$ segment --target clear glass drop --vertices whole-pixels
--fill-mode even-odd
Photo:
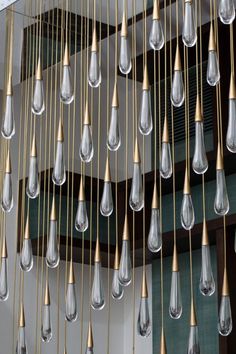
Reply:
[[[178,319],[181,317],[182,313],[182,299],[181,292],[180,279],[180,275],[179,271],[172,271],[171,284],[170,297],[169,310],[169,314],[172,319]]]
[[[214,203],[214,209],[215,213],[222,216],[227,214],[229,211],[229,203],[227,190],[225,177],[225,173],[223,169],[219,170],[216,170],[216,191]]]
[[[130,252],[130,244],[129,240],[123,240],[122,243],[122,247],[120,260],[119,271],[119,280],[122,286],[127,286],[131,283],[132,275],[131,259]]]
[[[41,333],[41,337],[42,341],[47,343],[51,340],[52,336],[51,320],[50,311],[50,306],[49,304],[45,304],[43,305],[42,314],[42,320]]]
[[[119,271],[118,269],[114,269],[113,274],[112,284],[111,291],[112,297],[117,300],[121,299],[123,297],[124,291],[123,287],[120,282],[119,279]]]
[[[152,208],[151,210],[151,214],[150,227],[148,237],[148,241],[147,246],[148,244],[148,249],[152,252],[156,253],[157,252],[161,249],[162,245],[162,237],[160,229],[160,214],[159,209],[155,208]]]
[[[141,164],[139,163],[134,163],[133,166],[133,175],[131,189],[129,201],[129,204],[132,210],[136,211],[140,211],[143,207],[144,203],[143,188],[142,183]]]
[[[207,76],[207,81],[210,86],[214,86],[217,85],[220,80],[220,74],[218,57],[216,51],[212,50],[208,52]]]
[[[153,128],[152,116],[151,101],[150,90],[142,90],[141,105],[139,119],[139,130],[141,134],[145,135],[149,135]]]
[[[182,71],[178,70],[175,70],[173,74],[172,84],[171,91],[171,102],[174,107],[181,107],[184,101],[184,87],[183,80]]]
[[[99,62],[99,53],[94,51],[91,51],[90,65],[89,68],[88,79],[89,85],[93,88],[95,88],[99,86],[101,82],[101,70]]]
[[[92,288],[91,301],[91,305],[94,310],[101,310],[104,308],[105,304],[104,292],[102,279],[102,275],[101,262],[95,262],[94,267],[94,276]]]
[[[59,263],[60,259],[59,248],[57,237],[57,221],[55,220],[50,220],[49,233],[47,250],[46,255],[46,262],[48,267],[53,268],[57,267]]]
[[[11,173],[7,173],[6,171],[3,182],[2,199],[1,205],[4,212],[10,212],[13,207],[13,203],[12,184],[12,180]]]
[[[7,300],[9,295],[8,278],[8,260],[6,257],[2,257],[1,260],[0,280],[0,301],[5,301]]]
[[[60,96],[61,102],[65,104],[69,104],[73,101],[74,97],[72,79],[71,74],[71,70],[70,65],[63,65],[62,74],[62,79],[60,92]]]
[[[6,139],[11,139],[12,137],[15,133],[15,125],[14,112],[13,95],[6,95],[5,108],[2,119],[2,128],[1,133],[2,131],[2,136]]]
[[[202,262],[201,267],[202,265],[201,272],[201,276],[199,286],[200,292],[205,296],[210,296],[214,294],[215,290],[215,283],[212,270],[210,253],[210,249],[209,245],[202,245]]]
[[[36,79],[35,81],[33,97],[32,106],[32,110],[33,114],[37,115],[41,115],[44,111],[45,110],[44,95],[43,80]]]
[[[26,189],[27,196],[32,199],[36,198],[39,194],[40,190],[39,185],[39,179],[38,166],[37,157],[35,156],[30,156],[29,163],[29,172]]]
[[[28,272],[32,269],[33,265],[33,256],[31,239],[26,239],[24,238],[22,246],[22,248],[20,256],[20,267],[22,271]]]
[[[131,71],[132,65],[131,58],[131,54],[130,49],[128,36],[121,36],[120,48],[119,67],[120,70],[122,74],[127,75]]]
[[[151,323],[149,311],[148,297],[141,297],[140,302],[139,312],[138,317],[137,326],[138,334],[142,336],[143,337],[147,337],[150,335],[151,331]]]
[[[172,175],[172,160],[171,153],[170,144],[166,142],[162,142],[161,153],[160,167],[160,171],[161,177],[166,179],[171,177]]]
[[[77,231],[81,232],[85,232],[88,228],[88,218],[87,214],[86,201],[79,200],[78,204],[77,213],[76,211],[75,227]]]
[[[65,166],[64,157],[64,142],[62,141],[57,141],[56,157],[55,158],[54,167],[52,175],[52,179],[53,183],[59,186],[61,186],[66,180]]]
[[[196,326],[190,326],[189,336],[188,341],[188,347],[187,354],[200,354],[199,338],[198,331],[198,327]]]
[[[231,309],[230,299],[229,295],[226,296],[224,295],[221,296],[221,301],[219,310],[218,327],[218,331],[220,335],[224,336],[228,336],[231,332],[233,327]]]
[[[229,24],[233,22],[235,17],[235,9],[234,0],[220,0],[219,2],[219,6],[218,11],[221,22],[225,24]]]
[[[207,171],[208,167],[208,162],[206,154],[204,138],[203,126],[203,122],[199,121],[198,121],[196,122],[195,123],[195,143],[193,159],[192,163],[192,167],[195,173],[199,174],[203,174]]]
[[[90,125],[84,124],[83,127],[83,131],[82,136],[79,153],[80,155],[81,160],[86,163],[90,162],[92,160],[94,152],[93,145],[92,134]]]
[[[100,211],[102,215],[107,217],[111,215],[113,211],[113,204],[112,191],[111,182],[108,182],[104,181],[103,192],[101,201],[100,206]]]
[[[153,19],[152,21],[151,32],[150,30],[149,41],[150,47],[154,50],[160,50],[163,48],[164,44],[164,36],[163,31],[162,24],[160,19]]]
[[[66,320],[70,322],[72,322],[76,321],[78,313],[77,312],[76,292],[74,283],[69,283],[67,284],[66,303]]]
[[[189,47],[193,47],[195,44],[197,40],[197,35],[195,19],[195,15],[194,6],[193,2],[185,1],[184,6],[184,17],[183,22],[182,39],[185,46]]]
[[[229,99],[229,104],[228,123],[226,139],[226,145],[229,151],[233,153],[236,153],[236,99]]]
[[[193,228],[195,220],[194,209],[193,205],[192,200],[191,194],[183,194],[183,196],[181,208],[181,223],[183,228],[187,230],[189,230]]]
[[[28,352],[26,340],[25,331],[25,327],[19,327],[18,330],[18,334],[16,348],[16,354],[28,354]]]
[[[118,111],[118,107],[112,107],[111,110],[111,114],[110,123],[107,141],[107,146],[110,151],[117,151],[121,144],[120,128],[119,123]]]

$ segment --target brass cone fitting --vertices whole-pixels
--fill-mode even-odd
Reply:
[[[8,96],[12,96],[13,94],[12,79],[12,75],[9,75],[8,82],[7,81],[6,95]]]
[[[209,40],[208,51],[216,51],[216,45],[214,35],[213,25],[211,22],[210,29]]]
[[[160,354],[167,354],[166,343],[164,331],[163,327],[162,329],[161,334],[160,350]]]
[[[192,298],[191,302],[191,306],[190,319],[190,326],[197,326],[196,314],[195,309],[194,302]]]
[[[230,84],[229,95],[229,99],[236,99],[236,89],[235,82],[235,78],[233,73],[231,73]]]
[[[2,243],[2,249],[1,258],[6,258],[8,257],[7,248],[6,240],[6,236],[3,236]]]
[[[86,200],[85,195],[83,182],[83,178],[81,174],[80,183],[79,196],[78,200],[80,201],[84,201]]]
[[[190,190],[190,186],[188,172],[188,171],[186,166],[185,172],[185,176],[184,185],[183,194],[187,195],[191,193]]]
[[[178,258],[177,248],[176,245],[174,245],[173,252],[172,266],[172,270],[173,272],[177,272],[179,271]]]
[[[148,73],[147,65],[145,63],[144,70],[143,81],[142,90],[148,91],[150,88]]]
[[[70,262],[69,273],[68,284],[74,284],[75,282],[74,270],[72,258]]]
[[[27,215],[26,223],[25,226],[24,239],[26,240],[30,239],[30,235],[29,224],[29,216]]]
[[[35,79],[38,80],[42,80],[42,70],[40,57],[39,56],[36,72]]]
[[[162,143],[169,143],[169,139],[168,124],[167,118],[165,115],[164,123],[163,132],[162,139]]]
[[[126,213],[125,218],[123,231],[123,235],[122,240],[124,241],[128,241],[129,239],[129,233],[128,218]]]
[[[11,174],[12,170],[11,167],[10,152],[9,147],[8,149],[5,168],[5,173],[7,173]]]
[[[30,157],[37,157],[37,151],[36,142],[36,138],[35,133],[33,136],[31,148]]]
[[[107,155],[106,166],[105,171],[104,182],[111,182],[111,176],[110,169],[109,158]]]
[[[65,47],[63,62],[63,66],[69,66],[70,64],[70,58],[68,44],[66,40]]]
[[[229,286],[228,281],[227,270],[225,267],[224,272],[223,281],[222,292],[222,296],[229,296]]]
[[[114,264],[114,270],[119,270],[119,252],[118,245],[116,245],[115,253]]]
[[[160,7],[159,0],[154,0],[153,5],[153,12],[152,19],[155,20],[160,20]]]
[[[208,246],[209,244],[209,240],[208,235],[207,226],[205,218],[204,217],[203,224],[202,239],[202,246]]]
[[[195,122],[202,122],[203,120],[202,112],[201,111],[201,107],[199,94],[197,94],[196,102],[195,117]]]
[[[85,110],[84,122],[82,123],[85,125],[91,125],[91,121],[89,111],[88,105],[88,101],[86,101]]]
[[[64,137],[63,126],[62,119],[60,118],[58,127],[58,131],[57,140],[58,142],[62,142],[64,141]]]
[[[147,286],[146,273],[144,269],[143,272],[142,282],[141,293],[141,297],[143,298],[147,298],[148,296],[148,290]]]
[[[94,52],[98,52],[98,48],[97,37],[96,28],[94,25],[93,33],[92,42],[91,51]]]
[[[158,209],[159,207],[158,200],[158,196],[156,183],[154,183],[153,193],[152,202],[152,209]]]
[[[93,348],[93,338],[92,329],[91,322],[89,322],[88,332],[87,343],[87,347],[89,348]]]
[[[50,305],[50,294],[48,280],[46,281],[45,290],[44,301],[44,305]]]
[[[19,327],[25,327],[25,321],[24,308],[23,303],[21,303],[20,308],[19,323]]]
[[[223,170],[224,166],[223,165],[223,156],[222,158],[220,143],[218,142],[217,154],[216,169],[217,170]]]
[[[179,46],[177,43],[176,49],[175,60],[174,67],[174,71],[181,71],[182,69],[181,60]]]
[[[50,220],[53,221],[57,220],[56,211],[55,196],[53,196],[51,211]]]
[[[117,82],[115,82],[114,85],[113,95],[112,102],[112,107],[118,108],[119,106],[119,102],[118,91]]]
[[[100,244],[99,239],[97,236],[96,242],[95,255],[94,262],[98,263],[101,262],[100,248]]]
[[[133,162],[136,163],[140,163],[141,161],[139,149],[137,137],[135,143],[134,155]]]
[[[126,11],[123,12],[122,22],[121,33],[121,37],[123,37],[127,38],[128,36],[128,31],[127,22]]]

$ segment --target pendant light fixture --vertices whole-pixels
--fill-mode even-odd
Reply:
[[[105,172],[103,190],[103,192],[100,205],[100,211],[103,216],[107,217],[111,215],[113,211],[113,199],[112,195],[111,176],[110,170],[109,159],[107,155]]]
[[[62,78],[60,92],[60,96],[61,102],[65,104],[69,104],[74,100],[74,96],[72,80],[71,73],[70,60],[68,42],[66,41],[63,61],[62,72]]]
[[[151,29],[149,37],[149,41],[150,47],[154,50],[160,50],[163,48],[164,44],[164,37],[162,25],[160,17],[160,5],[159,0],[154,0],[153,3],[153,7],[152,22]]]
[[[2,238],[2,242],[1,259],[0,278],[0,301],[5,301],[7,300],[9,295],[8,274],[8,257],[6,240],[6,236],[3,235]]]
[[[84,191],[83,178],[81,174],[80,183],[80,187],[79,191],[78,204],[75,221],[75,227],[77,231],[81,232],[85,232],[88,228],[88,220],[86,204],[85,192]]]
[[[13,206],[13,200],[12,181],[12,174],[10,156],[10,152],[9,148],[8,148],[5,166],[5,172],[3,176],[2,196],[1,206],[3,211],[5,212],[9,212],[12,210]]]

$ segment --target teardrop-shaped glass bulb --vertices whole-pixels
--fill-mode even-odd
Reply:
[[[182,105],[184,101],[184,86],[183,82],[182,71],[180,70],[175,70],[173,74],[172,84],[171,91],[171,102],[173,106],[178,107],[182,106]]]
[[[59,248],[57,237],[57,220],[50,220],[49,231],[48,243],[46,255],[46,262],[48,267],[53,268],[57,267],[59,263],[60,259]]]
[[[11,139],[12,137],[15,133],[15,125],[14,112],[13,95],[6,95],[5,106],[3,115],[2,120],[2,128],[1,133],[2,131],[2,136],[6,139]]]
[[[203,122],[202,121],[198,121],[196,122],[195,123],[195,143],[193,159],[192,163],[192,167],[195,173],[199,174],[203,174],[207,171],[208,167],[208,162],[206,154],[204,138],[203,126]]]
[[[224,169],[217,169],[216,172],[216,191],[214,203],[214,209],[215,213],[222,216],[227,214],[229,211],[229,202],[226,184],[225,175]]]
[[[184,192],[183,196],[181,208],[181,223],[183,228],[187,230],[189,230],[193,228],[195,221],[195,217],[193,204],[191,194],[185,194]]]
[[[139,119],[139,130],[141,134],[145,135],[149,135],[153,128],[152,116],[151,101],[150,90],[142,90],[141,105]]]
[[[184,45],[188,47],[193,47],[195,44],[197,40],[197,35],[195,19],[195,14],[193,1],[185,1],[184,4],[184,17],[183,21],[182,38]]]
[[[69,283],[67,284],[66,303],[66,320],[70,322],[72,322],[76,321],[78,313],[77,312],[76,292],[75,287],[75,283]]]
[[[113,211],[113,204],[112,191],[111,182],[109,181],[104,181],[103,192],[101,201],[100,206],[100,211],[102,215],[107,217],[111,215]]]
[[[37,115],[41,115],[44,111],[45,110],[44,95],[43,81],[42,79],[38,79],[36,78],[34,86],[33,100],[32,103],[32,110],[33,114]]]
[[[12,183],[12,176],[10,172],[5,172],[4,178],[3,180],[2,199],[1,205],[4,212],[9,212],[12,210],[13,206],[13,202]]]
[[[221,301],[219,310],[218,327],[218,331],[220,335],[224,336],[228,336],[231,332],[233,327],[232,318],[231,307],[230,300],[230,296],[228,295],[222,295],[221,297]]]
[[[172,161],[170,144],[167,142],[162,142],[161,150],[160,169],[160,173],[162,178],[167,179],[171,177],[172,175]]]
[[[0,279],[0,301],[5,301],[7,300],[9,295],[8,278],[8,261],[7,257],[1,257],[1,262]]]
[[[114,269],[113,272],[113,276],[111,290],[112,297],[117,300],[121,299],[123,297],[124,291],[123,287],[120,282],[119,279],[119,271],[118,269]]]
[[[65,104],[69,104],[73,101],[74,97],[72,81],[71,73],[71,69],[70,65],[63,65],[62,70],[62,79],[60,92],[60,96],[61,102]]]
[[[53,171],[52,175],[52,179],[53,183],[59,186],[61,186],[66,180],[65,166],[64,157],[64,141],[57,141],[57,145],[56,154]]]
[[[139,312],[138,317],[137,326],[138,334],[142,336],[143,337],[147,337],[150,335],[151,331],[151,323],[149,310],[148,297],[141,297],[140,302]]]
[[[199,286],[200,292],[205,296],[211,296],[215,291],[215,283],[212,270],[210,253],[210,249],[209,245],[202,245],[202,255],[201,272],[201,276]]]
[[[37,157],[35,156],[30,156],[29,163],[29,172],[26,189],[27,196],[32,199],[36,198],[39,194],[40,190],[39,185],[39,179],[38,166]]]
[[[140,211],[143,208],[144,204],[143,188],[142,181],[141,167],[141,163],[134,162],[133,165],[133,175],[131,188],[129,200],[129,204],[132,210],[136,211]]]
[[[84,124],[83,127],[83,131],[82,136],[79,153],[80,155],[81,160],[86,163],[90,162],[92,160],[94,152],[93,145],[92,134],[91,130],[91,126],[87,124]]]
[[[208,54],[207,74],[207,81],[210,86],[215,86],[220,80],[220,76],[219,63],[217,54],[215,50],[211,50]]]
[[[120,70],[122,74],[126,75],[129,74],[132,68],[131,55],[130,49],[128,36],[121,36],[120,48],[119,67]]]
[[[121,255],[120,259],[119,272],[119,280],[122,286],[127,286],[131,283],[132,275],[131,259],[130,250],[130,241],[128,240],[124,240],[123,238],[122,244]]]
[[[121,144],[120,128],[119,124],[118,107],[112,107],[111,110],[111,114],[110,123],[107,141],[107,146],[110,151],[117,151]]]
[[[91,305],[94,310],[101,310],[104,308],[105,304],[104,292],[102,279],[102,275],[101,262],[95,262],[94,267],[94,275],[92,288],[91,301]]]
[[[169,310],[169,314],[172,319],[178,319],[181,317],[182,313],[182,299],[181,292],[180,279],[180,275],[179,271],[172,271],[171,284],[170,297]]]
[[[147,246],[148,244],[148,249],[152,252],[156,253],[157,252],[161,249],[162,245],[162,238],[160,228],[160,216],[159,209],[157,208],[152,208],[151,210],[151,214],[150,227],[148,237],[148,241]]]
[[[198,331],[198,326],[196,325],[194,326],[190,326],[189,336],[188,341],[188,347],[187,354],[200,354],[199,338]]]
[[[233,22],[235,17],[235,9],[234,0],[220,0],[219,2],[219,6],[218,11],[221,22],[225,24],[229,24]]]
[[[85,232],[88,228],[88,218],[87,214],[86,201],[83,200],[79,200],[78,204],[77,213],[76,211],[75,226],[76,230],[80,232]]]
[[[96,51],[91,51],[90,63],[89,68],[88,79],[89,85],[93,88],[95,88],[99,86],[101,82],[101,70],[99,62],[99,53]]]
[[[43,305],[42,314],[42,320],[41,333],[41,337],[42,341],[48,343],[52,338],[51,318],[50,313],[50,304],[45,304]]]
[[[19,326],[18,330],[18,334],[16,348],[16,354],[28,354],[28,352],[26,340],[25,331],[25,327],[23,327]]]
[[[228,123],[226,139],[226,145],[229,151],[233,153],[236,153],[236,99],[234,98],[235,99],[231,98],[233,99],[229,99],[229,104]]]
[[[150,30],[149,41],[150,47],[154,50],[160,50],[163,48],[164,44],[164,36],[163,31],[162,24],[160,19],[152,19],[151,32]]]
[[[24,238],[22,246],[22,248],[20,256],[20,267],[22,270],[23,271],[28,272],[32,269],[33,265],[33,256],[31,239],[27,238],[28,239]]]

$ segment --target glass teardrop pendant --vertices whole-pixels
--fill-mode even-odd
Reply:
[[[73,262],[71,259],[70,264],[69,275],[67,287],[66,298],[66,320],[69,322],[75,322],[77,318],[78,313],[77,312],[76,291],[75,286],[75,280],[74,273]]]
[[[233,22],[235,17],[235,9],[234,0],[220,0],[219,2],[219,6],[218,10],[219,16],[220,19],[223,24],[229,24]]]
[[[214,36],[213,26],[211,23],[209,39],[208,54],[207,74],[207,81],[210,86],[215,86],[220,80],[220,76],[219,63],[217,54],[216,49],[215,39]]]
[[[154,0],[153,5],[153,11],[152,20],[151,29],[149,37],[149,41],[150,47],[154,50],[160,50],[163,48],[164,44],[164,37],[162,25],[160,17],[160,9],[159,2],[158,0]]]
[[[69,55],[69,51],[67,41],[66,41],[63,61],[62,74],[62,79],[60,91],[60,99],[62,103],[66,104],[70,104],[74,99],[73,87],[72,82],[71,71]]]
[[[148,243],[147,241],[148,248],[151,252],[155,253],[159,251],[161,249],[162,245],[162,237],[160,227],[160,213],[159,209],[158,200],[157,190],[156,183],[154,183],[153,196],[152,201],[151,216],[149,232],[148,237]]]
[[[174,69],[171,91],[171,102],[174,107],[181,107],[184,101],[184,88],[182,71],[180,53],[179,49],[179,45],[177,43],[176,51]]]
[[[151,331],[151,323],[149,310],[148,297],[148,293],[146,277],[145,270],[143,270],[143,275],[141,291],[141,295],[139,311],[137,325],[137,330],[139,335],[143,337],[147,337],[150,335]]]
[[[115,255],[114,266],[112,283],[111,290],[112,297],[117,300],[121,299],[123,297],[124,291],[123,287],[120,282],[119,279],[119,256],[118,245],[116,245]]]
[[[119,68],[122,74],[126,75],[129,74],[132,68],[131,55],[128,36],[127,20],[126,16],[126,12],[124,9],[123,14],[121,32],[120,52],[119,61]]]
[[[59,247],[57,237],[57,221],[56,212],[55,197],[53,197],[50,219],[49,230],[48,242],[46,256],[46,262],[48,267],[52,268],[56,268],[58,265],[60,260]]]
[[[2,136],[6,139],[11,139],[12,137],[15,133],[15,125],[14,112],[13,95],[12,82],[12,78],[10,75],[9,79],[5,98],[5,103],[3,115],[2,120],[2,128],[1,133],[2,131]]]
[[[195,19],[195,14],[193,0],[185,0],[184,3],[184,17],[183,21],[182,38],[184,45],[188,47],[193,47],[195,44],[197,40],[197,35]]]
[[[104,291],[103,287],[102,274],[101,264],[100,249],[99,239],[97,237],[96,244],[95,256],[94,265],[94,275],[92,288],[91,299],[91,305],[94,310],[101,310],[104,308],[105,304]]]
[[[145,65],[144,72],[143,84],[142,89],[141,105],[139,119],[139,130],[141,134],[145,135],[149,135],[151,132],[153,128],[152,115],[151,102],[151,98],[149,82],[148,75],[147,65]]]
[[[122,286],[127,286],[131,283],[132,275],[131,259],[130,250],[129,232],[128,221],[127,215],[125,215],[124,228],[123,227],[122,245],[120,261],[119,268],[119,280]]]
[[[93,346],[93,338],[92,329],[91,322],[89,322],[88,332],[87,341],[86,349],[85,354],[92,354],[94,353]]]
[[[193,228],[195,221],[194,207],[193,206],[190,188],[188,173],[186,167],[185,175],[185,179],[184,186],[182,203],[181,208],[181,223],[183,228],[187,230],[189,230]]]
[[[88,102],[86,102],[85,113],[85,115],[83,125],[83,129],[80,147],[79,152],[82,162],[88,163],[92,160],[94,152],[93,145],[92,135],[91,126],[91,122],[88,107]]]
[[[6,212],[10,212],[13,207],[13,202],[12,183],[11,163],[10,158],[10,151],[8,150],[6,161],[5,169],[5,173],[3,178],[2,197],[1,206],[3,211]]]
[[[43,307],[42,312],[42,320],[41,333],[41,337],[42,341],[48,343],[52,338],[51,318],[50,311],[50,298],[49,285],[47,280],[46,282],[45,291]]]
[[[178,258],[176,245],[174,245],[172,267],[171,288],[170,293],[169,314],[172,319],[178,319],[181,317],[182,313],[182,298],[181,294],[180,277],[178,262]]]
[[[190,326],[188,342],[188,347],[187,354],[200,354],[200,348],[199,341],[198,328],[196,318],[195,310],[193,302],[193,300],[191,300],[191,309],[190,322]]]
[[[172,161],[170,145],[169,140],[168,126],[167,117],[165,117],[163,131],[162,141],[161,152],[160,167],[160,171],[161,177],[166,179],[171,177],[172,175]]]
[[[107,146],[110,151],[117,151],[121,144],[120,130],[119,121],[118,110],[119,112],[119,102],[118,97],[117,82],[115,82],[113,94],[110,123],[108,135],[107,140]]]
[[[98,46],[97,39],[96,28],[94,25],[92,42],[91,51],[90,63],[89,67],[88,78],[89,85],[93,88],[95,88],[99,86],[101,82],[101,70],[99,61]]]
[[[42,70],[40,58],[39,58],[36,72],[35,79],[34,90],[33,94],[32,109],[32,113],[36,115],[40,115],[44,112],[45,108],[44,97],[44,92],[43,83]]]
[[[21,304],[19,321],[18,330],[17,342],[16,347],[16,354],[28,354],[25,331],[25,320],[23,304]]]
[[[39,194],[40,190],[39,182],[39,178],[38,165],[37,158],[36,139],[35,134],[34,134],[32,142],[32,144],[29,162],[29,171],[26,189],[27,196],[32,199],[36,198]]]
[[[84,191],[83,180],[82,176],[81,175],[80,184],[80,188],[79,193],[78,204],[75,221],[75,226],[76,230],[80,232],[84,232],[87,230],[88,226],[88,220],[86,204],[86,200]]]
[[[103,216],[107,217],[111,215],[113,211],[113,200],[112,195],[111,178],[109,162],[109,158],[107,157],[105,174],[104,181],[103,192],[101,201],[100,206],[100,211]]]
[[[140,211],[143,207],[144,203],[143,188],[142,181],[141,166],[141,162],[138,144],[137,138],[136,138],[134,155],[133,166],[133,173],[132,182],[129,200],[129,204],[132,210],[136,211]]]
[[[227,273],[226,269],[224,269],[224,275],[222,293],[221,297],[221,301],[219,310],[218,327],[218,331],[220,335],[224,336],[228,336],[231,332],[233,328],[232,317],[230,299],[228,282]]]
[[[214,203],[214,209],[215,213],[222,216],[227,214],[229,211],[229,203],[227,189],[226,185],[225,174],[223,166],[223,160],[220,147],[220,144],[218,144],[217,158],[216,171],[216,191]]]
[[[9,295],[8,276],[8,258],[6,241],[6,237],[4,235],[2,238],[2,245],[1,260],[0,279],[0,301],[5,301],[7,300]]]
[[[236,91],[234,74],[232,72],[231,74],[230,84],[229,95],[229,100],[228,119],[228,123],[226,139],[226,145],[229,151],[233,153],[236,153]]]
[[[205,218],[203,222],[202,243],[202,257],[201,270],[201,274],[199,286],[200,292],[205,296],[210,296],[214,294],[215,290],[215,283],[212,270],[210,252],[210,248],[207,229],[206,221]]]
[[[66,180],[65,166],[64,155],[64,139],[63,126],[62,119],[60,119],[58,128],[57,143],[56,153],[53,171],[52,175],[52,179],[53,183],[59,186],[61,186]]]
[[[24,237],[23,241],[22,246],[20,257],[20,267],[22,271],[28,272],[32,269],[33,265],[33,258],[32,245],[30,237],[29,224],[29,217],[27,214],[27,218],[26,220]]]

